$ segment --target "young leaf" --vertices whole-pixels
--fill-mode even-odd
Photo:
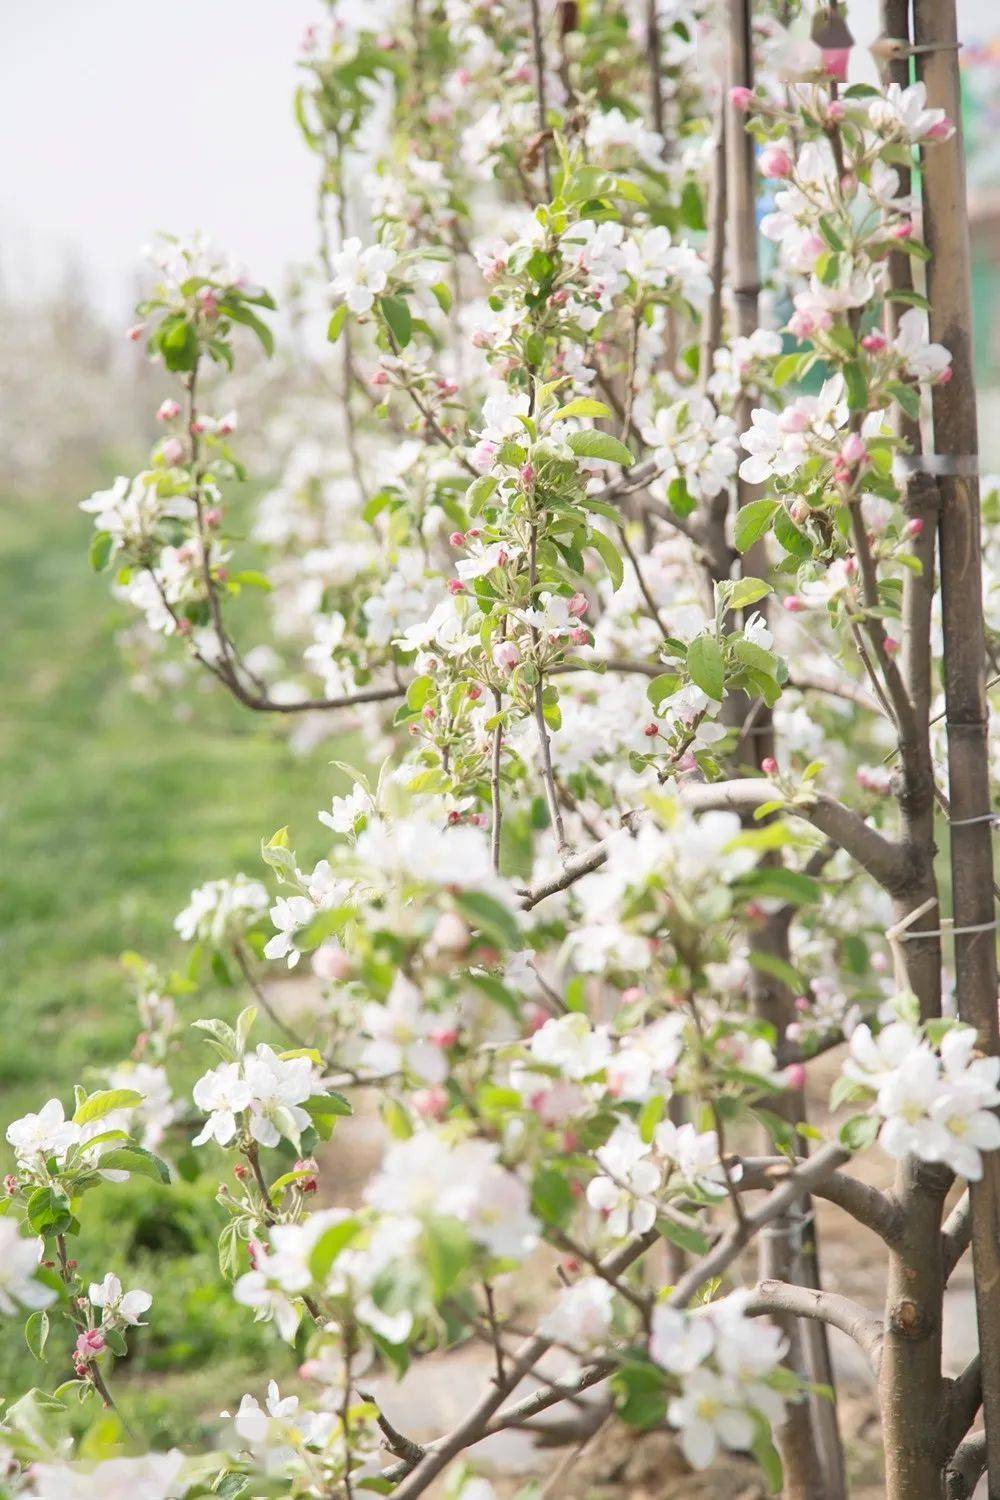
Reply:
[[[624,467],[634,464],[634,456],[624,444],[609,434],[597,431],[590,430],[570,434],[566,443],[572,451],[579,456],[596,458],[617,463]]]
[[[741,508],[736,517],[734,538],[737,551],[744,553],[769,530],[779,503],[772,500],[763,499],[752,502]]]
[[[379,300],[378,307],[399,349],[405,348],[410,341],[412,330],[412,319],[408,305],[401,297],[387,296]]]
[[[724,666],[722,650],[717,640],[710,635],[701,635],[691,642],[687,654],[687,665],[689,674],[693,682],[710,698],[716,701],[721,701],[724,694]]]

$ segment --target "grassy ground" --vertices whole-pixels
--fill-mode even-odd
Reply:
[[[169,965],[183,956],[170,924],[194,884],[239,870],[260,873],[259,838],[287,822],[296,827],[303,855],[322,844],[314,810],[327,800],[333,782],[328,751],[309,761],[292,757],[270,725],[242,712],[215,693],[194,696],[195,718],[184,724],[169,701],[151,705],[131,694],[113,638],[124,617],[85,560],[90,523],[69,501],[29,503],[0,500],[0,812],[3,855],[0,865],[0,1126],[57,1093],[68,1100],[73,1082],[127,1057],[137,1030],[136,1010],[117,956],[127,948]],[[197,1415],[212,1413],[250,1383],[256,1389],[273,1330],[255,1331],[244,1311],[217,1295],[213,1243],[220,1224],[209,1180],[162,1190],[144,1183],[96,1193],[88,1273],[139,1265],[132,1281],[154,1291],[154,1329],[140,1338],[125,1405],[141,1402],[159,1437],[191,1441]],[[65,1350],[41,1371],[28,1353],[14,1324],[0,1329],[0,1387],[13,1392],[66,1377]],[[236,1000],[193,998],[191,1015],[224,1013]]]

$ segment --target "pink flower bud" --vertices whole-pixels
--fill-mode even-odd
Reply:
[[[796,525],[802,525],[808,520],[811,513],[811,508],[807,502],[802,498],[798,498],[789,505],[789,516]]]
[[[954,126],[950,118],[946,117],[932,126],[926,133],[928,139],[939,141],[945,140],[949,138],[953,132]]]
[[[642,1000],[645,996],[645,992],[640,986],[630,986],[621,992],[620,1001],[622,1005],[630,1005]]]
[[[440,1087],[434,1087],[415,1091],[411,1097],[414,1109],[421,1118],[436,1121],[443,1120],[447,1110],[448,1098],[446,1090]]]
[[[659,728],[657,724],[650,722],[644,728],[643,733],[646,738],[653,738],[659,736]]]
[[[893,637],[887,635],[885,639],[885,649],[888,655],[894,655],[899,652],[901,643]]]
[[[766,776],[774,776],[778,771],[778,764],[774,757],[768,756],[763,759],[761,763],[761,769]]]
[[[204,519],[207,527],[211,529],[216,529],[221,525],[222,517],[222,511],[217,507],[211,507],[205,513]]]
[[[82,1362],[88,1361],[105,1349],[105,1338],[99,1329],[87,1329],[80,1333],[76,1341],[75,1349],[78,1359]]]
[[[575,645],[582,646],[588,643],[590,639],[590,634],[586,627],[582,626],[578,626],[569,632],[569,639]]]
[[[890,232],[892,238],[902,241],[908,240],[913,235],[914,227],[912,221],[904,221],[894,225]]]
[[[853,467],[866,461],[868,457],[868,451],[860,435],[856,433],[850,433],[846,439],[841,450],[841,456],[844,462]]]
[[[156,413],[157,421],[166,422],[175,419],[179,414],[181,409],[179,404],[175,399],[168,398],[162,402]]]
[[[844,119],[846,114],[846,109],[841,100],[831,100],[828,105],[826,111],[827,119],[834,123],[838,123]]]
[[[352,961],[346,951],[337,942],[329,941],[320,945],[312,955],[312,967],[314,975],[322,980],[337,981],[346,979],[352,971]]]
[[[160,451],[164,460],[168,465],[173,466],[182,462],[185,453],[184,446],[180,439],[176,437],[170,437],[162,445]]]
[[[201,310],[206,318],[215,319],[218,315],[218,302],[214,290],[209,287],[202,287],[197,294]]]
[[[571,597],[568,604],[568,609],[570,614],[581,618],[588,612],[589,606],[589,601],[587,596],[582,592],[576,592]]]
[[[146,324],[141,322],[129,327],[126,332],[127,339],[132,342],[138,342],[142,337],[145,331]]]
[[[430,706],[425,706],[422,711],[422,716],[424,720],[429,722],[435,720],[437,716],[436,710]]]
[[[478,701],[482,696],[483,689],[478,683],[472,683],[467,690],[467,695],[470,700],[474,701]]]
[[[11,1174],[7,1174],[4,1179],[4,1185],[8,1196],[14,1196],[18,1189],[18,1183],[16,1177]]]
[[[806,607],[802,600],[796,596],[792,595],[786,598],[782,601],[782,605],[785,610],[790,613],[795,613],[803,611]]]
[[[457,548],[463,546],[465,541],[464,533],[458,531],[451,533],[448,539],[451,546]]]
[[[805,1086],[807,1076],[805,1066],[800,1063],[792,1063],[785,1070],[784,1080],[789,1090],[801,1091]]]
[[[936,383],[942,385],[949,383],[953,377],[953,372],[952,367],[948,364],[940,373],[937,379]]]
[[[519,473],[521,480],[526,487],[530,487],[534,483],[535,473],[534,466],[528,462],[521,466]]]
[[[447,819],[449,826],[456,826],[462,822],[462,814],[456,810],[453,810],[448,813],[448,817]]]
[[[807,1013],[810,1008],[810,1000],[804,995],[798,995],[794,1001],[794,1008],[801,1014]]]
[[[520,652],[515,643],[508,641],[501,641],[494,646],[492,652],[492,659],[496,667],[501,670],[508,671],[512,670],[521,660]]]
[[[858,186],[858,182],[857,178],[853,173],[845,172],[840,179],[840,187],[843,194],[848,197],[854,194]]]
[[[851,48],[822,48],[822,68],[826,76],[837,81],[846,81]]]
[[[460,595],[466,592],[464,583],[459,579],[449,579],[446,586],[449,593],[453,595]]]
[[[750,109],[754,98],[753,91],[745,86],[735,86],[729,90],[728,97],[730,102],[734,108],[742,112],[746,112]]]
[[[792,159],[784,148],[776,145],[770,145],[763,150],[759,159],[759,168],[762,176],[769,179],[786,179],[791,176],[793,165]]]
[[[217,429],[218,436],[228,436],[233,434],[237,430],[238,422],[237,414],[235,410],[231,410],[219,418]]]
[[[920,536],[923,532],[925,528],[925,522],[920,518],[911,518],[905,525],[904,532],[908,537],[915,538]]]
[[[370,384],[377,387],[387,386],[389,379],[388,372],[380,368],[374,371],[370,377]]]
[[[867,352],[872,354],[881,352],[887,347],[887,341],[884,335],[878,332],[872,332],[865,335],[861,340],[861,347]]]
[[[445,1027],[433,1030],[429,1034],[429,1040],[436,1046],[442,1049],[446,1049],[454,1046],[458,1039],[459,1034],[456,1027]]]

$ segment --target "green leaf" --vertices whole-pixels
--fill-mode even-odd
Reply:
[[[781,506],[778,510],[774,520],[774,532],[776,538],[785,551],[796,557],[803,558],[811,557],[813,552],[812,545],[809,540],[794,524],[785,509]]]
[[[477,890],[456,891],[454,898],[457,906],[467,916],[483,935],[489,937],[501,948],[517,948],[521,940],[517,919],[510,910],[495,898]]]
[[[443,282],[439,282],[431,285],[431,290],[439,306],[443,312],[447,314],[451,308],[453,299],[451,289]]]
[[[680,214],[682,223],[688,228],[697,231],[703,231],[706,227],[702,194],[697,181],[693,178],[689,178],[685,181],[682,191],[680,205]]]
[[[577,1200],[564,1174],[554,1167],[541,1167],[532,1181],[531,1199],[532,1207],[537,1216],[546,1224],[563,1228],[570,1220],[576,1208]]]
[[[110,559],[113,549],[113,537],[109,532],[98,531],[92,536],[88,551],[88,560],[93,570],[97,572],[103,571]]]
[[[752,502],[741,508],[736,517],[734,538],[737,551],[744,553],[769,530],[778,507],[778,501],[763,499]]]
[[[29,1196],[26,1206],[27,1219],[32,1230],[37,1234],[54,1233],[62,1233],[68,1228],[72,1220],[68,1198],[60,1191],[48,1186],[36,1188]]]
[[[595,458],[614,462],[624,467],[634,464],[634,457],[628,448],[620,441],[609,434],[597,431],[589,430],[570,434],[567,440],[568,447],[578,456]]]
[[[164,320],[157,332],[153,341],[161,353],[167,369],[174,372],[193,370],[198,354],[198,339],[194,326],[181,315],[172,315]]]
[[[166,1163],[159,1157],[142,1147],[134,1145],[115,1149],[102,1155],[100,1159],[101,1169],[123,1170],[135,1175],[146,1177],[165,1184],[170,1182],[170,1172]]]
[[[873,1145],[879,1133],[880,1122],[877,1117],[866,1114],[859,1114],[848,1119],[842,1126],[839,1133],[840,1142],[851,1151],[858,1152],[865,1150]]]
[[[341,304],[334,311],[329,321],[327,332],[327,338],[330,343],[336,343],[344,327],[348,313],[347,304]]]
[[[731,588],[727,601],[727,607],[732,610],[742,609],[769,595],[772,591],[771,585],[759,578],[749,576],[737,580]]]
[[[455,1219],[435,1219],[426,1224],[423,1237],[423,1249],[429,1272],[435,1301],[439,1301],[455,1290],[455,1285],[462,1272],[472,1261],[473,1249],[471,1240],[464,1226]]]
[[[379,300],[378,307],[399,349],[405,348],[410,341],[412,332],[412,319],[408,305],[404,299],[396,296],[386,296]]]
[[[145,1096],[136,1090],[126,1089],[116,1089],[96,1092],[85,1099],[73,1114],[73,1123],[80,1125],[91,1123],[116,1110],[135,1108],[143,1102]]]
[[[800,872],[777,866],[762,866],[740,878],[738,885],[741,892],[756,897],[771,897],[793,905],[815,904],[821,900],[822,889],[816,880]]]
[[[424,706],[433,693],[435,686],[434,679],[425,675],[418,677],[411,682],[407,690],[406,697],[407,706],[414,712],[419,712]]]
[[[617,591],[621,586],[624,578],[624,565],[621,555],[615,546],[605,534],[596,530],[591,532],[588,543],[598,552],[606,566],[612,585],[613,591]]]
[[[886,393],[892,397],[910,419],[915,421],[919,419],[920,411],[920,398],[917,390],[900,382],[890,382],[886,387]]]
[[[798,353],[788,353],[780,357],[775,364],[771,376],[773,384],[779,388],[798,376],[803,356]]]
[[[348,1217],[331,1226],[322,1233],[316,1241],[310,1253],[308,1262],[310,1274],[316,1283],[324,1282],[334,1262],[341,1252],[355,1240],[362,1231],[362,1223],[355,1217]]]
[[[647,687],[646,696],[655,709],[667,698],[673,695],[681,685],[682,679],[680,675],[675,673],[662,673],[650,681]]]
[[[641,1429],[653,1428],[664,1421],[667,1402],[666,1375],[652,1364],[629,1361],[624,1363],[612,1378],[611,1384],[615,1394],[618,1414],[627,1425]]]
[[[24,1330],[25,1341],[29,1350],[37,1360],[42,1361],[46,1343],[49,1335],[50,1323],[48,1313],[42,1309],[31,1314],[27,1320]]]
[[[724,668],[723,653],[718,641],[713,636],[703,635],[693,640],[688,648],[687,657],[687,668],[692,681],[710,698],[716,701],[721,701],[724,695]]]
[[[680,475],[671,480],[668,486],[668,501],[674,513],[683,519],[692,513],[696,507],[696,502],[689,492],[685,479]]]
[[[858,361],[852,359],[843,368],[843,372],[846,388],[849,410],[854,411],[863,411],[867,409],[869,398],[868,386],[863,369]]]
[[[702,1231],[693,1223],[689,1225],[672,1218],[662,1216],[656,1220],[657,1230],[663,1237],[689,1254],[700,1256],[706,1254],[711,1244]]]
[[[239,1266],[238,1248],[240,1241],[236,1220],[230,1220],[224,1227],[219,1236],[218,1243],[218,1261],[220,1273],[225,1281],[231,1282],[235,1279]]]
[[[465,497],[470,516],[474,517],[480,514],[484,506],[497,487],[498,482],[495,476],[485,475],[477,479],[470,485]]]
[[[783,1488],[783,1469],[780,1456],[773,1442],[769,1426],[763,1416],[756,1419],[756,1430],[751,1451],[762,1471],[771,1494],[779,1495]]]
[[[589,397],[578,397],[560,407],[553,413],[552,420],[557,421],[573,417],[579,417],[606,418],[611,416],[611,409],[602,402]]]
[[[330,1140],[337,1118],[353,1115],[353,1110],[348,1100],[338,1091],[332,1090],[327,1093],[312,1096],[305,1101],[302,1106],[310,1116],[313,1125],[321,1139]]]
[[[741,637],[733,643],[734,656],[744,665],[774,677],[781,665],[780,660],[775,654],[751,641]]]
[[[225,299],[220,305],[220,309],[229,319],[248,328],[254,333],[267,356],[273,355],[275,345],[274,336],[271,330],[258,315],[243,303]]]

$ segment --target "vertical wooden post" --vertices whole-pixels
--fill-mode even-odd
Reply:
[[[931,335],[952,353],[952,380],[933,389],[934,449],[942,462],[939,530],[951,823],[951,854],[957,999],[960,1017],[977,1028],[980,1048],[992,1055],[1000,1054],[992,837],[990,823],[976,820],[991,810],[980,521],[978,435],[972,353],[971,264],[962,131],[955,0],[914,0],[914,14],[919,74],[927,88],[929,106],[944,109],[956,127],[950,142],[935,144],[924,153],[922,182],[925,234],[932,256],[927,268]],[[980,1344],[989,1497],[1000,1500],[1000,1153],[985,1154],[983,1181],[971,1185],[973,1221],[972,1244]]]

